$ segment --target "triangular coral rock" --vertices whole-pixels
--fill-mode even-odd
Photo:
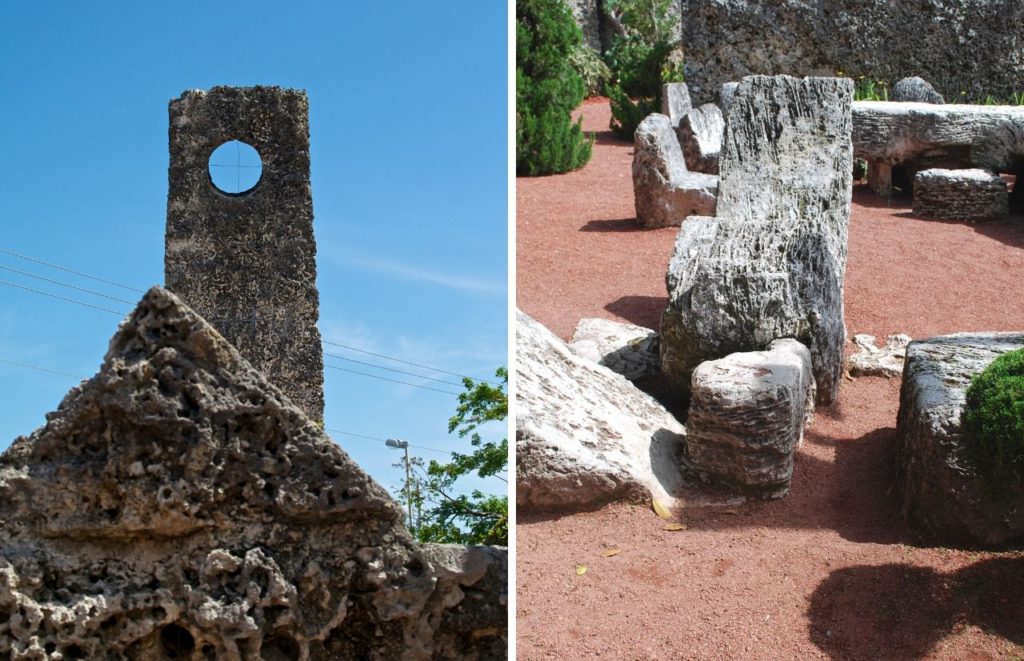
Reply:
[[[97,375],[73,389],[41,429],[16,441],[0,460],[0,654],[16,658],[427,658],[435,652],[428,620],[449,595],[437,595],[437,577],[424,549],[415,544],[402,525],[400,507],[278,389],[242,358],[220,334],[169,291],[153,287],[119,329]]]

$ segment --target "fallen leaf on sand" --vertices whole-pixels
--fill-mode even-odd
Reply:
[[[576,565],[575,572],[577,576],[581,576],[587,572],[587,568],[586,565],[581,564],[577,564],[579,565]]]
[[[652,498],[652,502],[653,508],[656,514],[661,518],[665,520],[670,520],[672,516],[671,512],[659,501],[655,498]]]
[[[615,556],[621,553],[621,549],[617,548],[609,548],[601,552],[601,556],[606,558]]]
[[[666,523],[662,529],[668,531],[676,531],[685,530],[688,528],[685,524],[677,522],[673,522],[671,523]]]

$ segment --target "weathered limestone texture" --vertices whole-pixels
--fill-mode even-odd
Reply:
[[[992,493],[965,454],[960,428],[960,420],[970,380],[1004,352],[1024,348],[1024,333],[963,333],[915,341],[908,345],[897,425],[897,462],[898,486],[904,516],[923,531],[944,544],[998,546],[1024,539],[1024,505],[1019,498],[1000,498]]]
[[[676,134],[667,116],[655,113],[642,120],[635,133],[632,170],[636,215],[641,224],[646,227],[658,227],[680,225],[687,216],[713,214],[715,210],[718,180],[716,176],[688,171]]]
[[[899,102],[919,102],[935,104],[944,104],[944,97],[936,91],[932,85],[922,78],[917,76],[900,79],[893,87],[892,94],[892,100]]]
[[[367,659],[496,658],[505,645],[505,548],[419,547],[402,525],[401,507],[324,434],[323,430],[199,316],[168,291],[154,287],[118,329],[98,374],[71,390],[43,428],[14,442],[0,459],[0,656],[15,659]]]
[[[988,94],[1005,97],[1018,90],[1024,75],[1024,4],[1016,0],[929,0],[925,2],[894,2],[890,0],[865,0],[854,3],[843,0],[683,0],[680,34],[685,53],[686,79],[696,103],[712,102],[721,84],[751,74],[786,74],[801,76],[863,75],[892,82],[911,75],[923,76],[949,99],[965,91],[972,97]]]
[[[165,285],[210,322],[252,363],[277,385],[314,420],[323,420],[323,365],[321,341],[317,325],[319,313],[310,182],[308,103],[305,91],[266,87],[237,88],[215,87],[207,91],[189,90],[170,103],[170,156],[165,259]],[[249,144],[261,155],[263,176],[252,190],[236,195],[221,192],[213,185],[208,172],[209,157],[215,148],[235,138]]]
[[[804,345],[791,338],[773,341],[767,351],[735,353],[720,359],[701,363],[693,373],[692,392],[687,428],[688,465],[704,479],[724,482],[742,490],[746,495],[765,498],[779,498],[788,493],[794,467],[794,452],[801,442],[805,422],[813,410],[814,390],[810,353]]]
[[[647,328],[600,318],[584,318],[578,323],[569,345],[572,350],[582,357],[602,365],[632,381],[656,374],[660,371],[659,340],[657,332]]]
[[[770,77],[754,76],[742,80],[731,107],[721,161],[721,182],[717,218],[690,217],[679,232],[666,278],[669,304],[662,318],[660,346],[663,372],[680,395],[688,394],[692,371],[702,362],[740,351],[764,350],[774,339],[792,337],[809,347],[820,404],[834,401],[841,381],[844,343],[843,296],[852,177],[852,148],[850,140],[852,81],[845,79]]]
[[[719,93],[719,98],[718,102],[723,114],[723,118],[727,118],[728,116],[732,100],[739,85],[739,82],[735,81],[731,81],[722,84]]]
[[[683,117],[693,109],[686,83],[669,83],[662,86],[662,114],[668,117],[673,128],[678,127]]]
[[[889,197],[893,189],[893,170],[897,165],[905,171],[903,185],[909,188],[917,171],[932,168],[980,168],[998,172],[1011,172],[1024,161],[1024,106],[986,106],[862,101],[853,103],[853,138],[855,157],[869,161],[869,183],[878,194]]]
[[[600,0],[566,0],[567,4],[583,33],[583,43],[599,53],[603,52],[601,33],[601,15]]]
[[[1009,214],[1009,195],[1006,181],[994,173],[980,169],[951,170],[935,168],[921,171],[915,175],[913,189],[913,214],[924,217],[973,221],[993,220],[1003,218]]]
[[[614,499],[645,500],[654,496],[669,506],[682,483],[679,468],[685,442],[685,428],[652,398],[623,377],[574,353],[566,344],[528,315],[517,311],[516,332],[517,380],[516,443],[517,480],[515,497],[520,511],[595,507]]]
[[[906,348],[912,338],[904,334],[896,334],[888,336],[885,345],[880,348],[876,346],[876,340],[874,336],[867,334],[856,334],[853,340],[860,350],[848,357],[847,366],[850,376],[880,376],[888,378],[900,377],[903,373]]]
[[[705,104],[697,108],[693,109],[682,118],[677,128],[677,134],[687,167],[690,171],[719,175],[719,156],[722,145],[725,127],[725,120],[719,107],[714,104]]]

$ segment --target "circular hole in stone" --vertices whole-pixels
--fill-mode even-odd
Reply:
[[[219,191],[231,195],[240,195],[253,189],[259,182],[262,175],[262,160],[255,148],[244,142],[237,140],[230,140],[217,147],[211,154],[208,164],[208,169],[211,182]]]
[[[195,642],[194,638],[190,632],[182,626],[175,624],[170,624],[162,628],[160,635],[160,640],[166,654],[172,658],[183,658],[189,656],[195,648]]]

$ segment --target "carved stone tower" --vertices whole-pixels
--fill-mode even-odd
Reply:
[[[323,420],[323,354],[317,325],[319,313],[310,175],[308,101],[304,91],[273,87],[215,87],[207,91],[186,91],[169,105],[169,186],[165,251],[165,285],[215,326],[238,350],[314,420]],[[248,191],[225,192],[214,183],[210,169],[213,150],[233,140],[253,147],[259,156],[260,177]]]

